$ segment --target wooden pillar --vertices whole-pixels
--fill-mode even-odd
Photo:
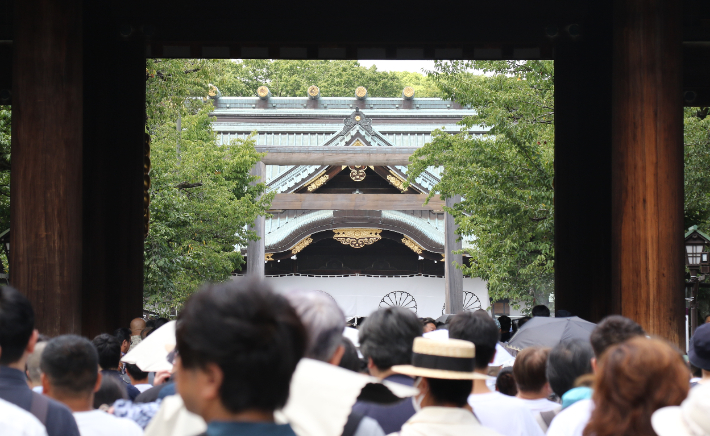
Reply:
[[[453,254],[453,252],[462,249],[462,242],[458,239],[457,228],[453,216],[446,212],[445,217],[445,313],[450,314],[455,314],[463,312],[463,275],[461,270],[454,266],[454,262],[458,264],[462,264],[462,254]],[[452,207],[456,203],[460,201],[460,195],[453,198],[446,199],[446,207]]]
[[[564,309],[581,318],[596,322],[612,312],[611,281],[611,158],[612,21],[611,17],[612,1],[600,0],[590,9],[586,22],[580,22],[581,34],[573,38],[566,29],[560,29],[555,56],[555,174],[554,195],[555,219],[555,309]]]
[[[110,7],[101,2],[85,2],[84,85],[84,211],[83,289],[82,298],[83,319],[82,333],[90,338],[100,333],[112,332],[119,327],[127,327],[131,319],[142,316],[143,298],[143,262],[144,244],[143,199],[143,173],[145,118],[145,46],[138,28],[127,34],[126,27],[129,23],[115,22],[111,17]]]
[[[684,342],[683,245],[683,159],[681,3],[674,0],[619,0],[614,3],[613,131],[612,222],[613,235],[612,264],[612,283],[615,311],[640,323],[649,334],[661,336],[680,346]]]
[[[254,226],[250,226],[250,229],[256,232],[259,239],[255,241],[249,241],[247,249],[247,275],[263,278],[265,274],[264,261],[265,263],[265,216],[259,216],[256,220]],[[265,164],[259,161],[252,170],[251,174],[260,177],[263,182],[265,171]]]
[[[12,119],[11,254],[12,285],[28,296],[35,309],[37,327],[41,333],[52,335],[71,332],[80,333],[81,324],[82,248],[82,138],[83,134],[82,1],[23,0],[14,3],[13,94]]]

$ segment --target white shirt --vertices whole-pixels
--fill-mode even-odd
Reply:
[[[138,384],[133,386],[141,392],[141,393],[153,387],[151,384]]]
[[[537,399],[524,399],[518,398],[521,403],[530,410],[533,415],[537,413],[560,409],[561,405],[558,403],[549,400],[545,398]]]
[[[547,432],[547,436],[582,436],[583,431],[589,421],[591,414],[594,409],[594,404],[592,400],[588,399],[578,401],[560,412],[553,420]]]
[[[477,419],[468,410],[460,408],[444,407],[425,407],[406,421],[403,425],[400,432],[390,435],[407,436],[501,436],[497,432],[481,425]]]
[[[0,433],[4,436],[48,436],[45,427],[35,416],[21,408],[7,401],[0,399]]]
[[[143,432],[142,428],[132,420],[125,418],[119,418],[105,412],[97,410],[82,412],[74,412],[74,417],[77,423],[79,430],[81,436],[142,436]]]
[[[469,395],[468,402],[477,418],[478,418],[483,426],[490,428],[505,436],[541,436],[545,435],[529,410],[523,405],[519,399],[496,392],[481,394],[473,394]]]

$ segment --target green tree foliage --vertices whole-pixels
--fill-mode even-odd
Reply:
[[[708,115],[709,108],[684,108],[684,159],[685,169],[684,173],[685,205],[685,229],[697,224],[702,231],[710,231],[710,119]]]
[[[471,257],[461,268],[465,275],[487,279],[491,301],[507,298],[528,307],[537,301],[544,301],[553,289],[554,269],[553,177],[554,137],[554,80],[553,63],[549,61],[454,61],[438,62],[430,76],[443,92],[445,98],[451,98],[476,110],[477,114],[461,121],[462,133],[448,134],[442,131],[435,132],[432,142],[416,152],[409,169],[409,181],[414,180],[427,166],[443,166],[441,182],[432,190],[447,198],[460,194],[463,200],[448,211],[455,217],[461,235],[474,237],[474,247],[464,251]],[[479,129],[475,126],[491,129],[484,135],[472,135],[467,131]],[[472,70],[482,70],[485,76],[473,75]]]
[[[400,97],[404,86],[413,86],[419,97],[433,96],[436,91],[435,84],[425,76],[418,73],[377,71],[376,66],[365,68],[356,61],[334,60],[241,60],[237,61],[220,61],[221,74],[215,83],[224,96],[255,96],[257,87],[267,85],[273,96],[284,97],[306,97],[308,87],[312,85],[318,86],[323,97],[349,97],[354,95],[356,87],[363,86],[368,90],[368,95],[372,97]]]
[[[0,106],[0,233],[10,228],[10,171],[11,167],[10,162],[11,140],[11,111],[9,106]],[[0,261],[6,272],[9,268],[9,263],[4,250],[0,250]]]
[[[248,172],[262,156],[255,151],[253,139],[235,141],[229,145],[219,146],[208,114],[213,108],[208,85],[221,70],[221,62],[200,60],[149,60],[147,64],[146,89],[147,130],[151,136],[151,180],[150,231],[145,242],[144,285],[144,298],[147,305],[163,314],[180,305],[201,283],[223,281],[244,262],[236,246],[246,246],[249,239],[256,239],[255,233],[246,230],[246,226],[253,223],[258,215],[264,215],[273,197],[272,193],[264,195],[266,187],[263,183],[253,185],[254,178]]]

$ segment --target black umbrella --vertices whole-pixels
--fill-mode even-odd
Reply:
[[[533,346],[553,347],[563,341],[569,339],[582,339],[589,340],[590,335],[596,324],[584,320],[576,316],[574,317],[559,318],[541,317],[534,317],[525,323],[512,338],[506,346],[514,350],[521,350],[528,347]]]

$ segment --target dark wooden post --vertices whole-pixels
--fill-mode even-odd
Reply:
[[[682,3],[674,0],[623,0],[614,3],[613,135],[612,220],[613,237],[612,260],[612,284],[615,311],[639,322],[649,333],[663,337],[680,346],[684,342],[683,316],[684,298],[683,289],[683,156],[681,11]]]
[[[265,216],[258,216],[254,226],[250,226],[250,230],[255,231],[260,239],[254,241],[249,241],[247,249],[247,275],[263,278],[265,274]],[[265,164],[259,161],[252,170],[251,174],[261,178],[258,182],[264,180],[265,170]]]
[[[555,60],[555,308],[566,310],[585,319],[596,322],[611,312],[611,98],[612,38],[611,1],[603,0],[595,3],[585,21],[576,23],[576,28],[559,28]]]
[[[445,312],[449,314],[455,314],[463,312],[463,275],[461,270],[454,266],[454,262],[462,264],[462,254],[453,254],[453,252],[462,249],[462,242],[458,239],[457,228],[453,216],[447,213],[445,215]],[[446,207],[452,207],[455,203],[460,201],[460,195],[453,198],[446,199]]]
[[[13,49],[12,162],[11,258],[12,285],[28,296],[36,311],[36,326],[43,333],[50,335],[70,332],[81,333],[82,235],[82,146],[83,142],[82,1],[23,0],[14,4],[14,45]]]
[[[85,2],[84,87],[84,195],[84,217],[83,284],[82,301],[83,321],[82,332],[89,337],[121,327],[127,327],[131,319],[142,316],[143,298],[143,256],[144,244],[143,197],[145,110],[145,48],[140,29],[128,22],[113,21],[109,7],[102,2]]]

